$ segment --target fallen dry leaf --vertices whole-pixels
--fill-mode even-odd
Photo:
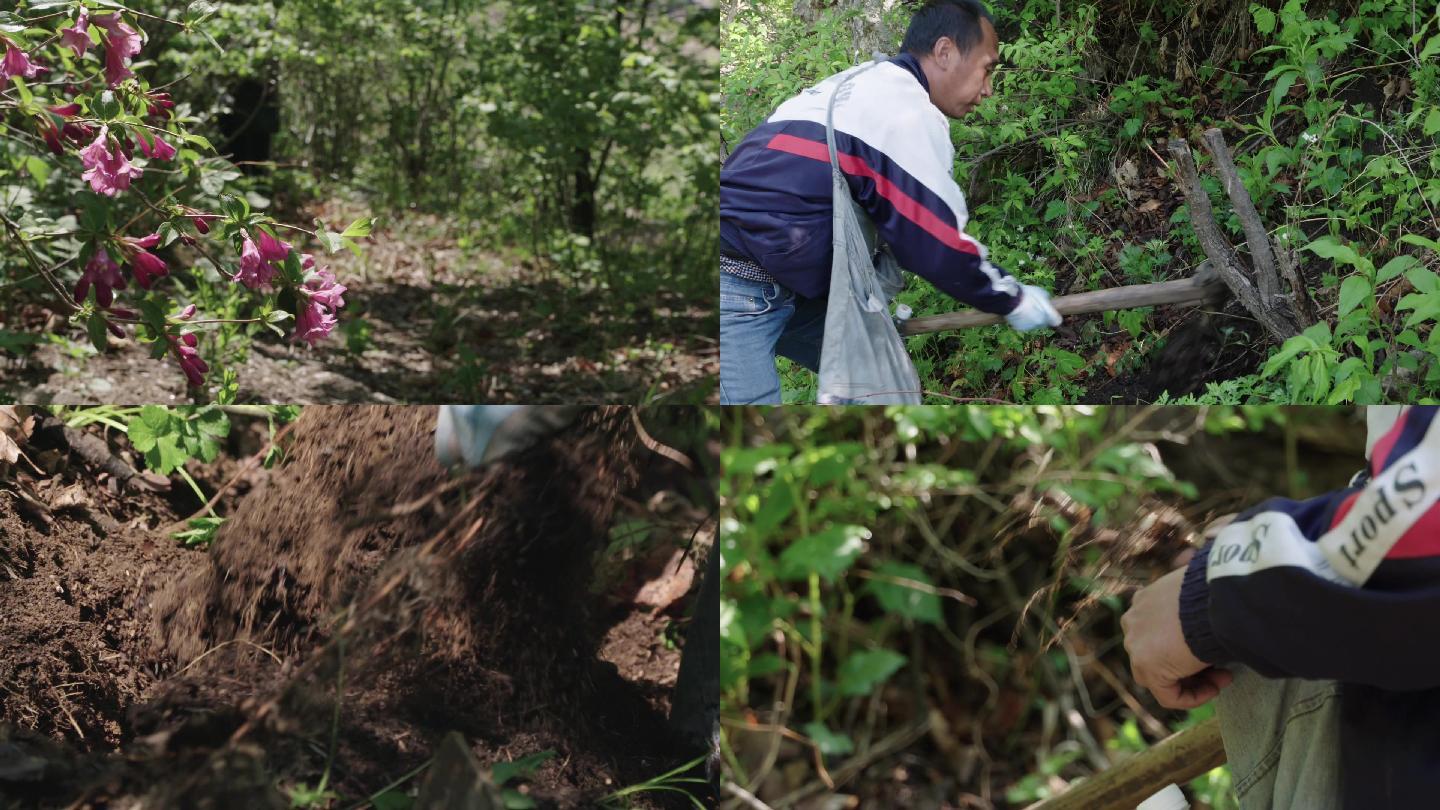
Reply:
[[[677,549],[669,558],[660,574],[643,585],[636,594],[635,604],[653,608],[657,612],[667,609],[688,593],[694,581],[695,571],[693,560],[681,549]]]
[[[13,465],[21,455],[20,447],[29,438],[34,424],[34,417],[29,414],[29,409],[24,406],[0,406],[0,462]]]

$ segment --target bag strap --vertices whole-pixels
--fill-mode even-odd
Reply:
[[[830,99],[827,107],[826,128],[827,144],[832,171],[837,174],[841,173],[838,161],[838,155],[835,138],[833,122],[835,106],[843,88],[860,74],[880,64],[878,60],[852,72],[837,86]]]

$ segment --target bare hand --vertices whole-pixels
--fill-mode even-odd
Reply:
[[[1179,596],[1185,568],[1178,568],[1136,593],[1130,610],[1123,615],[1121,621],[1125,646],[1130,658],[1133,677],[1138,684],[1151,691],[1162,706],[1178,709],[1195,708],[1209,701],[1233,681],[1233,674],[1227,670],[1211,667],[1194,656],[1185,640],[1179,618]]]

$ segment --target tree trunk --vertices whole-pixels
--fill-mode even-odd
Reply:
[[[802,20],[813,25],[827,12],[842,13],[854,11],[856,15],[848,24],[851,34],[851,45],[850,54],[854,62],[868,61],[876,50],[891,54],[898,48],[900,33],[887,30],[884,19],[885,12],[898,4],[898,0],[794,0],[794,13]]]
[[[596,213],[595,189],[596,184],[591,172],[591,156],[588,150],[580,149],[576,154],[577,162],[573,175],[573,195],[571,205],[571,231],[590,238],[594,236]]]

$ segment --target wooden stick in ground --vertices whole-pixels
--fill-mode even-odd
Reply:
[[[1214,271],[1197,273],[1193,278],[1122,287],[1063,296],[1053,299],[1052,303],[1061,315],[1067,316],[1166,304],[1195,305],[1221,301],[1227,294],[1225,285]],[[900,325],[900,333],[905,336],[991,325],[1005,322],[1003,316],[976,311],[966,311],[914,318]]]
[[[1203,132],[1203,139],[1243,228],[1250,251],[1252,268],[1262,300],[1272,303],[1279,292],[1279,282],[1267,232],[1248,192],[1239,177],[1223,135],[1219,129],[1213,127]]]
[[[1316,318],[1306,292],[1294,267],[1293,254],[1285,249],[1275,250],[1251,197],[1238,175],[1222,132],[1217,128],[1210,128],[1204,132],[1203,138],[1224,183],[1225,189],[1245,232],[1259,289],[1264,300],[1274,302],[1275,307],[1282,309],[1287,305],[1277,274],[1277,258],[1281,259],[1279,265],[1292,289],[1292,305],[1301,325],[1306,326],[1315,322]]]
[[[1240,302],[1278,340],[1283,341],[1299,333],[1299,328],[1288,308],[1278,311],[1272,301],[1266,301],[1249,277],[1248,271],[1243,265],[1217,224],[1211,202],[1199,179],[1198,170],[1188,144],[1182,139],[1171,139],[1167,147],[1177,162],[1182,188],[1186,198],[1192,226],[1203,250],[1225,283]]]
[[[1031,806],[1028,810],[1132,810],[1143,801],[1170,784],[1183,784],[1226,762],[1218,720],[1213,718],[1196,727],[1174,734],[1135,756],[1078,783],[1059,795]]]

